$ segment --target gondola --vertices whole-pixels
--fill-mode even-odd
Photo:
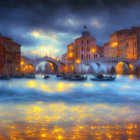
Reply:
[[[45,79],[51,78],[50,77],[49,75],[45,75],[44,78]]]
[[[24,75],[24,78],[35,78],[35,74],[27,74],[29,75]]]
[[[106,76],[101,75],[91,78],[90,79],[94,81],[114,81],[116,77],[110,76]]]
[[[69,78],[70,81],[82,81],[87,79],[87,76],[76,75],[74,76]]]
[[[0,80],[8,80],[9,79],[9,75],[5,74],[6,75],[0,75]]]
[[[71,77],[67,76],[63,76],[62,78],[63,80],[67,80]]]

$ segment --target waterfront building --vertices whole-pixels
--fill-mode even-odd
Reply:
[[[62,55],[62,61],[67,62],[67,53],[66,53]]]
[[[92,36],[88,30],[86,24],[83,29],[81,37],[78,38],[74,40],[75,41],[67,46],[67,53],[66,53],[62,56],[62,60],[66,60],[64,61],[67,62],[67,67],[65,68],[65,72],[72,73],[70,72],[74,72],[75,65],[77,65],[83,62],[84,61],[90,60],[93,59],[97,59],[103,57],[103,47],[102,47],[98,45],[96,45],[96,39]]]
[[[140,27],[135,27],[133,25],[131,29],[125,29],[117,31],[110,35],[110,41],[104,44],[104,57],[119,57],[131,59],[137,60],[140,59]]]
[[[21,73],[24,74],[31,74],[35,73],[35,69],[33,65],[31,63],[29,58],[25,56],[21,56],[21,63],[20,61],[21,69]]]
[[[19,75],[20,73],[20,64],[21,50],[21,46],[17,43],[15,42],[10,38],[0,35],[0,75],[7,74],[9,74],[11,76]]]

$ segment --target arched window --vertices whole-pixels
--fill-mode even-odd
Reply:
[[[88,59],[88,53],[86,56],[86,59]]]
[[[89,54],[89,58],[90,60],[90,56]]]
[[[84,58],[82,53],[81,58],[82,60]]]

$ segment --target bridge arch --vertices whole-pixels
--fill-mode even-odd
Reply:
[[[57,74],[61,71],[60,70],[61,65],[65,65],[65,62],[62,61],[58,59],[49,57],[48,56],[44,56],[46,57],[36,59],[34,60],[30,60],[30,64],[31,62],[32,66],[33,64],[36,70],[37,65],[41,63],[42,62],[48,62],[53,64],[55,70],[55,74],[56,72]]]
[[[57,64],[53,62],[49,61],[40,61],[42,62],[38,62],[35,66],[36,72],[37,70],[37,69],[40,65],[41,67],[41,63],[45,63],[43,65],[43,71],[45,72],[46,65],[49,64],[49,66],[50,66],[52,71],[55,73],[57,73],[59,70]]]
[[[134,72],[135,68],[136,67],[132,64],[128,62],[124,61],[121,61],[119,62],[115,65],[116,69],[116,73],[121,74],[132,74]]]
[[[88,62],[90,63],[81,64],[78,71],[82,73],[93,73],[97,74],[98,73],[106,73],[107,72],[107,68],[106,67],[103,63],[99,62]]]

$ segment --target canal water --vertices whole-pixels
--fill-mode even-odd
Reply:
[[[75,140],[110,140],[140,140],[140,79],[138,79],[132,75],[127,76],[123,76],[117,75],[116,81],[111,82],[107,82],[91,81],[89,77],[89,79],[85,81],[81,81],[77,82],[62,80],[52,75],[50,79],[45,79],[41,76],[39,76],[35,79],[11,79],[7,81],[0,81],[0,140]]]

